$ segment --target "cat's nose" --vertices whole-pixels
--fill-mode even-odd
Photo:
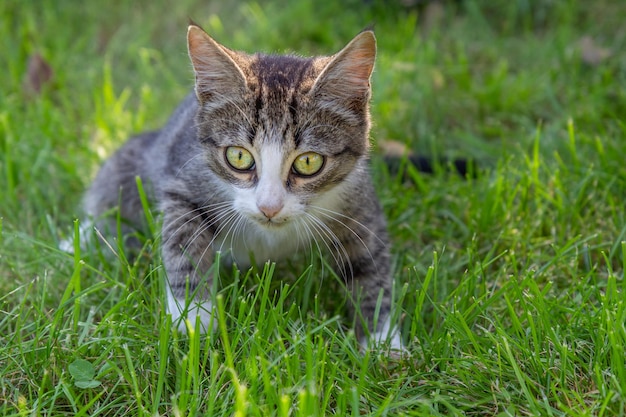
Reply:
[[[282,202],[277,201],[271,203],[257,204],[258,209],[263,213],[266,218],[271,219],[275,217],[282,209],[284,205]]]

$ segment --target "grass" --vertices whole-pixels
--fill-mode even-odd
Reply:
[[[626,414],[626,224],[625,220],[626,172],[622,150],[626,132],[626,32],[623,27],[626,7],[621,1],[464,1],[427,9],[372,2],[238,2],[225,5],[187,0],[172,4],[163,1],[109,2],[105,5],[67,0],[46,4],[6,0],[0,7],[0,187],[0,415],[169,415],[304,416],[489,415],[610,416]],[[243,50],[292,51],[309,54],[335,52],[361,29],[375,21],[380,53],[373,82],[373,140],[396,139],[425,154],[475,158],[483,168],[477,179],[464,180],[442,172],[428,177],[410,170],[406,176],[391,175],[375,153],[372,167],[393,237],[397,303],[402,307],[402,331],[409,355],[397,359],[380,352],[362,352],[342,315],[345,301],[333,296],[332,276],[319,283],[319,264],[261,265],[250,271],[221,270],[225,285],[219,299],[218,331],[208,337],[183,337],[173,332],[163,309],[163,273],[156,242],[149,240],[140,256],[128,261],[116,245],[117,258],[104,246],[70,255],[57,250],[60,239],[75,232],[81,194],[104,158],[133,133],[159,127],[192,85],[183,40],[190,16],[226,45]],[[23,85],[29,57],[38,52],[54,71],[40,94],[28,94]],[[610,55],[594,63],[585,55],[610,50]],[[592,38],[593,46],[581,46],[584,35]]]

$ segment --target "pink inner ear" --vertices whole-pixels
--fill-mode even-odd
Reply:
[[[339,96],[344,97],[352,95],[361,96],[369,92],[370,84],[370,77],[374,66],[376,51],[376,44],[374,35],[370,32],[364,32],[359,35],[333,58],[319,77],[316,83],[327,94],[331,96]]]
[[[348,79],[347,81],[357,86],[369,88],[369,80],[373,66],[373,54],[365,50],[357,50],[349,55],[348,60],[345,64],[345,74]]]
[[[188,45],[189,53],[194,69],[197,74],[212,74],[219,75],[223,73],[227,73],[224,63],[225,58],[228,59],[220,49],[218,45],[204,32],[200,28],[190,25],[188,33]]]
[[[196,26],[190,26],[188,32],[188,48],[190,57],[193,65],[196,76],[196,90],[199,97],[214,93],[220,95],[228,93],[230,91],[238,90],[245,87],[246,83],[245,78],[241,70],[231,57],[226,54],[220,45],[200,28]]]
[[[369,79],[371,75],[375,61],[376,47],[375,39],[371,32],[365,32],[357,37],[354,41],[355,45],[349,45],[348,47],[353,46],[355,49],[348,51],[347,66],[349,67],[348,74],[353,73],[355,78],[353,82],[360,83],[365,86],[369,87]]]

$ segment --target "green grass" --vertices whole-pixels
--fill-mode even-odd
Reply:
[[[621,1],[465,1],[446,3],[440,14],[378,2],[247,2],[145,1],[131,2],[30,2],[7,0],[0,3],[0,272],[0,415],[117,415],[318,416],[475,415],[613,416],[626,414],[626,213],[626,168],[622,151],[626,135],[626,5]],[[101,162],[132,133],[159,127],[192,85],[192,76],[185,49],[185,32],[189,16],[226,45],[249,51],[296,51],[304,54],[333,53],[363,28],[374,22],[380,50],[373,82],[373,140],[396,139],[425,154],[476,159],[483,169],[477,179],[464,180],[442,172],[431,177],[410,171],[406,177],[389,174],[378,155],[373,157],[373,171],[391,230],[403,336],[409,354],[401,358],[359,350],[349,322],[341,316],[346,300],[337,299],[332,276],[319,283],[319,264],[260,265],[252,271],[220,271],[225,286],[219,298],[218,331],[208,337],[183,337],[173,332],[163,308],[163,273],[156,242],[148,240],[139,258],[127,260],[114,242],[115,257],[105,245],[69,255],[57,250],[60,239],[74,233],[81,195]],[[55,73],[40,95],[30,97],[22,88],[29,55],[40,53]],[[598,64],[585,63],[579,41],[584,35],[612,53]]]

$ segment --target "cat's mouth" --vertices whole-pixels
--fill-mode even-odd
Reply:
[[[255,220],[263,226],[269,228],[279,228],[283,226],[289,222],[289,218],[268,218],[264,216],[262,217],[256,217]]]

